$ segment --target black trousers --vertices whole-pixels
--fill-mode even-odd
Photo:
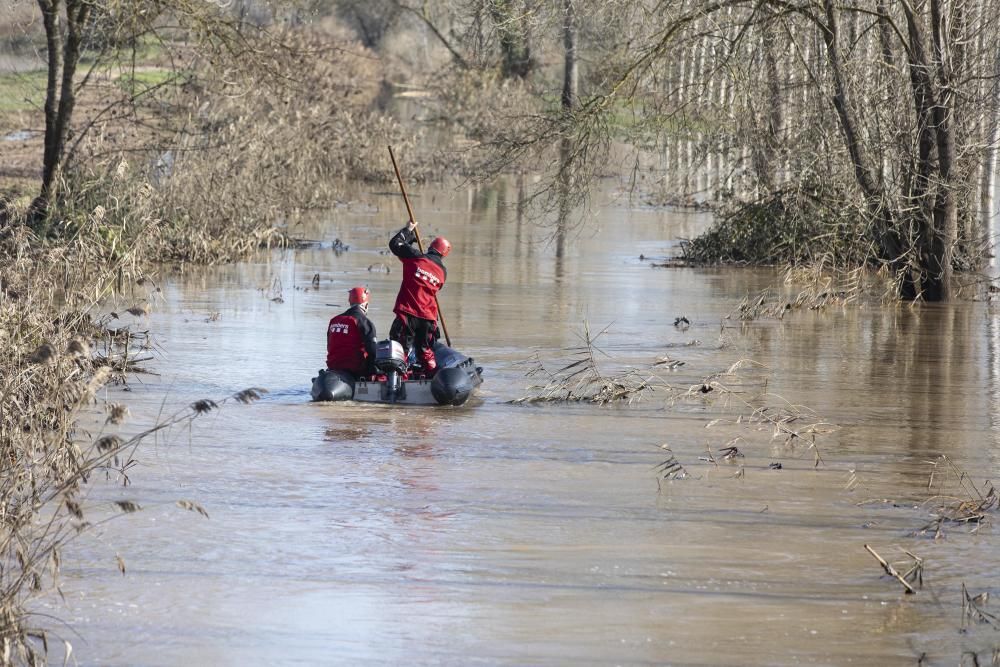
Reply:
[[[423,363],[426,368],[434,367],[433,346],[439,336],[437,322],[408,315],[397,314],[391,326],[389,334],[389,338],[400,343],[408,353],[410,349],[414,349],[416,361]]]

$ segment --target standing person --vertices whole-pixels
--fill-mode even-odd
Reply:
[[[363,287],[354,287],[349,292],[349,309],[331,319],[327,331],[327,369],[349,372],[356,378],[373,374],[376,349],[376,334],[374,325],[367,317],[369,302],[369,290]]]
[[[438,314],[437,293],[444,285],[447,275],[442,259],[450,253],[451,245],[444,237],[437,237],[430,243],[427,254],[412,246],[416,240],[416,221],[410,221],[389,241],[389,248],[403,263],[403,277],[393,311],[396,316],[390,330],[390,338],[401,343],[407,352],[413,347],[417,362],[421,364],[427,375],[433,375],[437,366],[433,349],[434,343],[438,336],[437,322]]]

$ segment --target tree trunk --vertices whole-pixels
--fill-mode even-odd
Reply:
[[[60,26],[60,12],[63,0],[38,0],[43,16],[48,53],[46,99],[44,107],[46,125],[44,143],[42,188],[32,207],[36,219],[45,214],[57,195],[58,183],[66,156],[66,142],[75,105],[74,77],[81,54],[82,37],[92,6],[87,0],[65,0],[66,32],[64,39]]]
[[[561,102],[564,110],[571,110],[575,105],[578,95],[578,68],[576,38],[575,0],[564,0],[563,42],[564,48],[564,72]]]
[[[998,51],[994,61],[994,77],[987,110],[987,125],[989,129],[987,136],[987,142],[983,153],[979,208],[979,233],[975,239],[970,234],[970,242],[976,244],[982,238],[990,234],[995,208],[994,195],[996,184],[997,152],[1000,141],[1000,51]]]
[[[58,165],[59,144],[58,140],[57,121],[58,96],[62,59],[62,37],[60,25],[60,0],[37,0],[42,13],[47,45],[47,78],[46,95],[44,107],[45,125],[42,186],[39,195],[32,204],[32,210],[37,215],[43,215],[48,209],[48,198],[54,182]]]
[[[942,0],[931,0],[932,31],[937,72],[937,102],[933,107],[933,114],[938,161],[939,182],[935,201],[933,239],[929,261],[930,274],[927,283],[927,300],[946,301],[952,298],[953,259],[958,230],[958,209],[953,172],[955,157],[955,136],[956,126],[953,122],[955,114],[956,98],[952,87],[951,66],[951,32],[946,23],[946,15],[941,8]]]

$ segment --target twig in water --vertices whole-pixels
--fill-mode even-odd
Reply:
[[[982,608],[988,601],[989,595],[985,592],[973,597],[972,597],[963,581],[962,586],[963,606],[962,629],[965,629],[967,621],[991,625],[995,629],[1000,630],[1000,618],[996,615],[986,611]]]
[[[869,545],[865,544],[864,547],[880,564],[887,574],[895,578],[904,586],[906,594],[914,594],[917,592],[908,581],[896,571],[894,567],[886,561],[876,552]]]
[[[662,490],[662,481],[669,480],[683,479],[689,476],[687,472],[684,468],[677,460],[669,445],[664,444],[659,446],[669,454],[668,458],[663,462],[656,466],[658,490]]]
[[[651,388],[650,381],[642,377],[633,369],[627,369],[615,375],[607,375],[601,369],[597,361],[597,353],[608,356],[594,344],[607,331],[610,325],[592,336],[588,325],[585,321],[582,337],[582,345],[566,349],[571,355],[564,365],[555,371],[549,371],[536,354],[527,373],[528,376],[541,376],[546,379],[546,383],[529,387],[532,394],[516,399],[511,403],[568,402],[586,402],[604,404],[621,401],[631,402],[640,398],[642,393]]]

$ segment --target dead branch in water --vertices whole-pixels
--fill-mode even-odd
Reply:
[[[895,578],[904,586],[906,594],[915,594],[916,592],[912,585],[901,575],[896,570],[893,566],[886,561],[873,549],[869,545],[865,544],[864,547],[880,564],[885,572],[890,576]]]

